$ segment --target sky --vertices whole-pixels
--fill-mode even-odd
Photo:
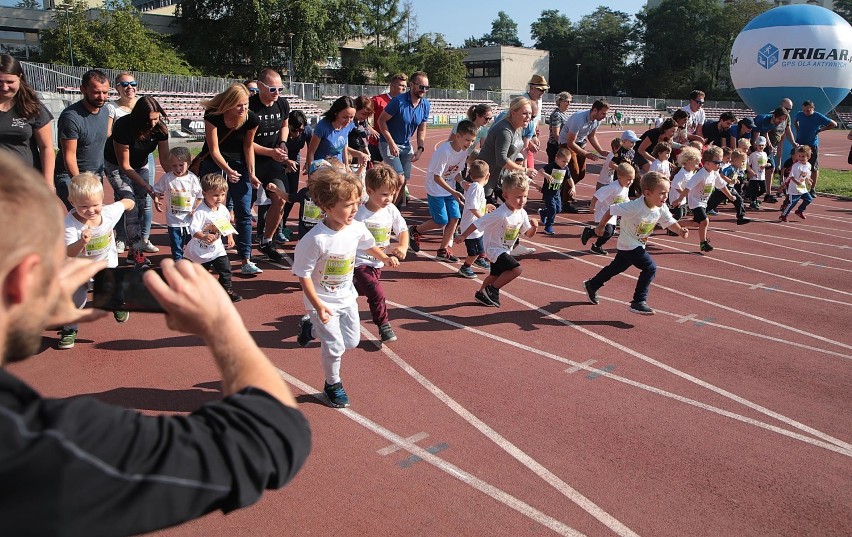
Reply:
[[[530,25],[538,19],[543,10],[555,9],[570,19],[572,23],[595,11],[599,5],[605,5],[615,11],[621,11],[631,15],[638,13],[646,4],[646,0],[610,0],[606,2],[575,0],[542,0],[528,3],[522,0],[488,0],[482,1],[460,0],[413,0],[414,10],[416,14],[418,33],[442,33],[451,45],[462,46],[465,39],[472,36],[479,37],[491,31],[491,22],[497,18],[497,13],[502,10],[518,25],[518,36],[525,47],[530,47],[534,44],[530,34]]]

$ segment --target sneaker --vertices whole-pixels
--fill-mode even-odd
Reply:
[[[486,306],[495,307],[497,306],[491,299],[485,291],[481,289],[475,293],[474,298],[480,303]]]
[[[301,347],[305,347],[308,343],[314,339],[312,332],[312,322],[309,316],[305,315],[300,320],[298,325],[299,327],[299,333],[297,336],[297,342]]]
[[[279,244],[283,244],[289,241],[292,233],[288,228],[284,227],[281,231],[276,231],[273,237],[272,241]]]
[[[343,387],[341,382],[330,385],[325,383],[324,388],[324,392],[331,406],[335,408],[344,408],[350,406],[350,401]]]
[[[535,248],[526,247],[519,243],[511,252],[511,256],[519,256],[531,254],[535,252]]]
[[[710,245],[709,241],[705,241],[700,243],[700,251],[705,252],[709,252],[713,251],[714,247]]]
[[[579,214],[579,210],[571,204],[568,204],[563,207],[563,212],[573,214]]]
[[[128,249],[128,256],[125,262],[129,265],[134,265],[140,267],[147,266],[151,264],[149,260],[145,258],[144,254],[141,249],[133,248]]]
[[[63,329],[59,332],[60,337],[58,345],[58,349],[69,349],[74,348],[77,334],[77,330],[73,329]]]
[[[707,215],[714,216],[718,216],[718,211],[714,210],[708,210],[707,213]]]
[[[140,250],[145,253],[156,253],[160,251],[158,247],[152,244],[149,239],[144,239],[140,244]]]
[[[485,270],[490,270],[491,266],[489,262],[486,258],[482,257],[478,257],[474,262],[473,265],[474,265]]]
[[[587,226],[582,230],[581,237],[581,241],[583,245],[587,244],[591,237],[595,236],[594,230],[591,226]]]
[[[786,215],[782,214],[781,216],[780,214],[779,220],[783,222],[788,222],[788,218]]]
[[[125,242],[120,240],[116,240],[115,245],[116,243],[116,250],[118,254],[122,253],[126,250],[126,246]]]
[[[605,256],[608,255],[608,251],[607,251],[601,247],[596,244],[593,244],[590,249],[591,252],[596,254]]]
[[[124,323],[128,321],[129,320],[130,312],[126,311],[114,311],[113,314],[115,321],[119,323]]]
[[[754,203],[756,207],[756,209],[760,210],[761,208],[761,201],[759,200],[755,200]]]
[[[810,190],[809,192],[812,197],[815,198],[819,196],[815,190]]]
[[[597,295],[597,290],[591,287],[590,280],[583,281],[583,287],[587,294],[590,302],[595,305],[598,305],[599,303]]]
[[[550,236],[555,236],[556,234],[552,226],[546,226],[543,231],[544,234]]]
[[[418,232],[416,226],[412,226],[409,230],[409,246],[413,252],[419,252],[421,248],[421,244],[422,234]]]
[[[263,270],[258,267],[257,265],[250,261],[246,261],[243,265],[240,270],[241,274],[246,275],[254,275],[263,273]]]
[[[449,247],[445,249],[439,249],[437,252],[436,259],[447,262],[452,263],[458,262],[460,260],[455,256],[453,255],[452,251]]]
[[[785,211],[789,204],[789,200],[786,200],[785,198],[785,200],[782,204],[781,208],[779,209],[782,213]]]
[[[763,202],[768,203],[777,203],[778,199],[774,196],[771,194],[766,194],[763,199]]]
[[[471,267],[472,266],[464,265],[458,270],[457,274],[462,277],[470,279],[476,278],[476,274]]]
[[[484,288],[484,290],[493,304],[497,307],[500,307],[499,293],[499,289],[489,285]]]
[[[643,315],[654,315],[654,310],[649,307],[646,302],[631,302],[629,309],[631,312]]]
[[[232,303],[236,303],[242,301],[243,297],[237,294],[232,290],[226,290],[226,292]]]
[[[751,219],[744,217],[737,219],[737,225],[742,225],[747,224],[751,222]]]
[[[390,324],[386,323],[379,327],[380,338],[382,342],[392,342],[397,340],[397,337]]]
[[[279,262],[283,259],[283,255],[276,250],[271,240],[260,245],[259,250],[266,255],[269,260],[275,262]]]
[[[800,218],[804,220],[806,218],[805,214],[801,211],[795,211],[795,214]]]

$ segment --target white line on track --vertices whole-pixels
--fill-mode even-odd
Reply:
[[[727,234],[725,236],[735,234],[739,236],[743,235],[748,236],[762,237],[772,239],[782,240],[788,243],[791,242],[805,243],[810,245],[821,246],[838,249],[845,249],[849,248],[849,245],[842,245],[816,242],[812,240],[802,239],[797,239],[766,234],[745,231],[738,229],[736,231],[728,229],[719,229],[715,231]],[[777,244],[764,241],[764,244],[775,246]]]
[[[747,241],[756,242],[781,249],[792,250],[804,255],[817,256],[839,261],[846,263],[852,263],[852,260],[815,252],[804,250],[798,247],[781,244],[772,243],[762,240],[744,236],[738,233],[729,233],[725,236]],[[847,269],[837,269],[840,270],[849,270]],[[832,267],[824,267],[828,269]],[[790,261],[795,263],[797,261]]]
[[[561,535],[573,537],[583,537],[582,533],[547,515],[508,493],[482,480],[411,442],[350,408],[339,409],[340,413],[356,423],[402,448],[446,473],[542,525]],[[313,394],[317,394],[318,390],[289,374],[279,369],[279,373],[284,380],[305,393],[324,403],[322,398]],[[636,535],[632,532],[624,535]]]

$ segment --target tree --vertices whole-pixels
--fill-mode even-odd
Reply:
[[[492,30],[482,38],[487,45],[496,45],[521,47],[522,44],[517,35],[518,30],[517,25],[504,11],[499,11],[496,19],[492,23]]]
[[[478,38],[472,36],[465,39],[462,46],[464,48],[476,48],[481,47],[488,46],[487,42],[486,42],[484,37]]]
[[[594,95],[613,95],[624,89],[624,80],[628,61],[633,47],[631,22],[629,14],[600,6],[593,13],[582,18],[576,26],[575,39],[575,46],[578,56],[576,63],[580,63],[582,68],[581,80],[583,93]]]
[[[465,89],[468,85],[466,80],[467,70],[463,62],[465,53],[460,50],[451,48],[442,34],[423,34],[415,43],[411,59],[412,67],[411,71],[418,69],[425,71],[428,75],[430,84],[440,88],[457,89]]]
[[[413,0],[404,0],[403,5],[403,12],[407,14],[406,17],[403,29],[401,32],[400,40],[405,43],[410,43],[417,39],[419,26],[418,22],[418,18],[415,12]]]
[[[833,11],[839,15],[852,25],[852,0],[834,0],[834,7]]]
[[[398,37],[403,30],[410,12],[405,7],[401,12],[398,0],[365,0],[360,2],[364,15],[364,33],[380,48],[386,43],[382,42],[383,37],[389,45],[393,45],[398,41]]]
[[[577,33],[569,18],[556,10],[543,10],[539,18],[531,24],[531,35],[535,41],[534,48],[548,50],[550,59],[550,79],[551,91],[556,92],[567,90],[573,92],[575,88],[575,65],[578,61],[578,52],[575,46]]]

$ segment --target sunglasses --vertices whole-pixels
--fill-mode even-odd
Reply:
[[[123,81],[118,83],[119,86],[125,87],[125,88],[129,86],[135,88],[139,84],[135,81]]]
[[[249,87],[248,90],[250,94],[257,94],[259,93],[259,89],[257,88]]]
[[[712,160],[714,161],[709,161],[714,164],[719,165],[723,164],[723,161],[719,160]]]
[[[428,91],[430,88],[430,86],[428,85],[418,85],[418,87],[424,91]]]
[[[270,93],[283,93],[285,89],[284,87],[277,87],[266,85],[265,83],[261,82],[260,83],[260,84],[267,88]]]

